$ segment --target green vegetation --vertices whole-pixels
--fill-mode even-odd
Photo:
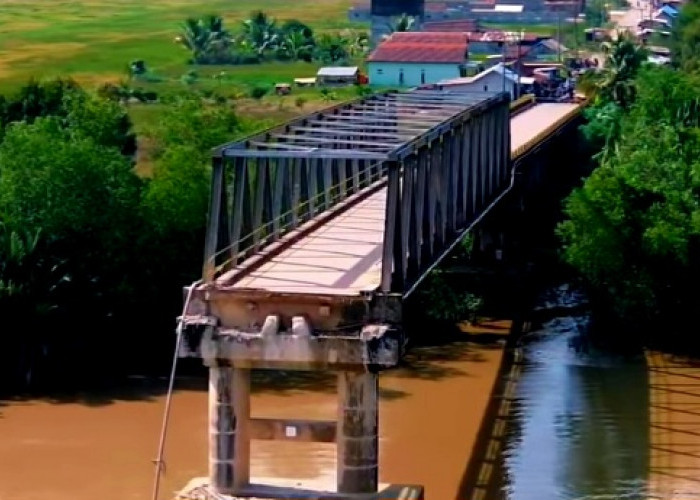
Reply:
[[[700,277],[700,98],[699,75],[695,72],[700,54],[686,44],[694,43],[692,33],[700,19],[696,13],[680,25],[677,37],[676,63],[680,70],[650,67],[643,64],[643,50],[626,38],[609,46],[604,71],[588,81],[588,90],[594,97],[593,105],[587,112],[589,123],[584,128],[584,134],[601,152],[597,157],[598,166],[581,187],[573,192],[566,202],[565,211],[568,218],[558,229],[564,243],[563,256],[566,261],[580,271],[591,287],[598,306],[598,312],[609,321],[620,321],[620,333],[646,333],[651,340],[683,339],[697,343],[696,337],[684,336],[700,294],[696,284]],[[695,0],[684,9],[684,17],[698,12]]]
[[[259,3],[248,0],[211,0],[204,5],[187,0],[155,0],[146,2],[135,0],[77,2],[69,0],[54,0],[40,3],[15,0],[3,1],[0,24],[5,35],[0,42],[0,93],[14,90],[32,77],[72,77],[82,84],[92,86],[122,78],[124,67],[133,60],[143,60],[157,74],[167,78],[179,78],[186,70],[186,54],[174,40],[183,21],[188,18],[199,18],[211,12],[219,13],[226,25],[237,30],[253,11],[262,7]],[[279,20],[295,19],[303,11],[305,23],[317,32],[336,32],[353,26],[347,19],[348,0],[302,0],[292,3],[282,0],[267,0],[264,6],[267,15]]]
[[[696,0],[689,0],[687,4],[682,9],[677,23],[677,27],[672,34],[672,48],[675,62],[677,66],[689,72],[696,72],[700,70],[700,3]]]
[[[264,124],[240,118],[227,107],[206,104],[200,97],[182,98],[169,104],[147,133],[151,145],[153,168],[149,179],[138,176],[134,168],[135,134],[123,104],[87,93],[69,79],[40,84],[31,83],[1,102],[0,124],[0,314],[4,319],[4,347],[11,356],[3,358],[0,381],[12,387],[33,387],[37,384],[64,383],[80,373],[88,380],[96,374],[129,369],[143,355],[144,366],[163,358],[161,351],[181,302],[180,288],[199,274],[201,250],[209,192],[208,150],[215,145],[239,137]]]
[[[368,48],[368,39],[366,33],[346,30],[341,33],[324,33],[315,38],[312,28],[295,19],[288,20],[279,25],[275,19],[260,11],[255,11],[242,24],[240,32],[236,33],[226,30],[222,17],[211,15],[200,19],[188,18],[182,26],[180,35],[176,37],[176,42],[183,46],[191,55],[190,64],[254,64],[272,60],[283,61],[303,61],[310,62],[315,60],[328,64],[346,64],[351,56],[356,57],[364,55]]]

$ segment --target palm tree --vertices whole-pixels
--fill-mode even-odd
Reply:
[[[6,316],[15,315],[26,320],[21,334],[4,340],[14,346],[7,351],[13,353],[14,358],[2,360],[9,366],[2,367],[9,370],[10,381],[28,387],[32,384],[37,365],[49,352],[46,322],[50,322],[49,315],[59,309],[58,300],[61,285],[69,279],[58,262],[48,256],[41,244],[40,230],[33,233],[12,230],[0,221],[0,312]]]
[[[581,76],[577,88],[589,97],[598,96],[621,107],[627,107],[634,101],[636,94],[634,79],[639,69],[647,59],[647,53],[643,46],[637,44],[627,33],[619,33],[614,41],[603,42],[601,48],[605,56],[602,68],[595,73],[587,73]]]
[[[280,45],[280,49],[284,52],[286,56],[293,60],[306,59],[310,59],[314,44],[300,31],[291,31],[282,38]]]
[[[367,54],[369,50],[369,37],[367,33],[363,31],[346,30],[340,34],[348,41],[347,48],[350,57],[354,58],[361,57]]]
[[[263,11],[256,11],[252,13],[250,18],[243,22],[243,39],[244,45],[248,45],[257,51],[261,55],[266,49],[274,49],[279,45],[280,37],[277,29],[275,20],[268,17]]]
[[[318,38],[316,46],[316,58],[328,64],[338,64],[347,60],[348,55],[349,40],[338,34],[330,34],[324,33]]]
[[[618,33],[617,38],[611,42],[603,42],[602,49],[606,56],[604,65],[596,82],[597,91],[603,96],[623,107],[627,106],[633,102],[636,93],[633,80],[642,64],[647,60],[647,49],[636,43],[627,33]]]
[[[396,32],[405,32],[412,31],[416,26],[416,18],[409,16],[406,14],[402,14],[396,21],[392,23],[388,23],[389,34]]]
[[[190,18],[186,19],[181,28],[181,34],[176,37],[175,41],[191,52],[193,57],[194,62],[202,62],[207,56],[211,56],[224,51],[230,46],[232,39],[231,35],[223,26],[223,19],[219,16],[211,15],[200,19]]]

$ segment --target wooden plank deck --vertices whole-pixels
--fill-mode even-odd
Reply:
[[[241,279],[235,284],[234,288],[245,288],[275,292],[346,296],[356,296],[364,290],[374,290],[380,285],[380,278],[386,192],[385,187],[333,219]],[[534,138],[549,126],[562,118],[579,105],[566,103],[538,104],[511,119],[511,152]]]

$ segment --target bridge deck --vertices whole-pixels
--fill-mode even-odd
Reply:
[[[275,292],[323,295],[354,296],[365,290],[374,290],[379,286],[380,278],[386,195],[386,189],[382,188],[345,212],[334,218],[239,280],[233,288],[245,288]],[[577,104],[554,103],[537,105],[511,118],[511,152],[515,152],[532,141],[577,108]]]
[[[572,110],[576,109],[579,105],[570,103],[541,103],[516,116],[511,119],[511,151],[515,152],[523,146],[536,139],[537,135],[543,132],[551,125],[567,116]]]

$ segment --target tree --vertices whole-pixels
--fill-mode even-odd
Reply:
[[[634,100],[636,91],[635,90],[634,79],[637,73],[647,59],[648,54],[644,48],[638,44],[628,35],[620,33],[614,41],[603,43],[602,48],[606,56],[605,63],[599,75],[597,86],[598,91],[603,99],[614,102],[624,108],[629,106]]]
[[[621,115],[620,138],[603,159],[599,168],[567,200],[565,210],[568,219],[558,228],[564,242],[564,259],[577,268],[610,307],[613,315],[640,329],[657,326],[662,322],[677,327],[683,311],[700,301],[700,294],[694,284],[700,277],[700,137],[700,92],[694,77],[663,69],[645,69],[638,77],[638,96],[629,113]]]
[[[0,223],[0,315],[6,319],[5,328],[9,334],[2,337],[5,351],[12,354],[12,361],[5,358],[0,366],[0,389],[5,384],[9,386],[18,385],[29,387],[33,384],[38,369],[47,356],[52,329],[51,322],[59,313],[61,288],[67,281],[62,264],[45,252],[40,230],[33,231],[11,230],[6,224]],[[16,330],[12,328],[15,318],[21,319],[21,329]]]
[[[414,17],[403,14],[392,22],[388,24],[388,28],[390,33],[399,32],[405,32],[412,31],[416,25],[416,20]]]
[[[346,30],[342,32],[343,39],[347,40],[347,50],[350,57],[355,58],[365,56],[369,51],[369,37],[367,32],[362,31]]]
[[[83,93],[75,93],[67,96],[64,104],[66,109],[66,119],[64,125],[72,131],[91,138],[99,145],[118,149],[123,155],[133,158],[137,150],[137,138],[133,128],[131,120],[125,108],[117,102]]]
[[[220,16],[214,15],[210,15],[200,19],[190,18],[186,19],[182,26],[180,35],[176,37],[175,41],[189,51],[192,55],[192,62],[200,64],[209,63],[225,62],[228,55],[227,53],[232,43],[232,38],[229,32],[224,29],[223,20]]]
[[[687,71],[697,72],[700,68],[700,0],[689,0],[681,9],[680,15],[674,26],[672,33],[672,52],[674,64],[678,67],[680,67]]]
[[[345,62],[349,56],[348,49],[349,40],[337,34],[327,34],[323,33],[318,39],[315,51],[315,58],[327,64],[341,64]]]
[[[261,56],[266,50],[277,49],[281,37],[276,25],[276,21],[268,16],[263,11],[256,11],[251,14],[250,18],[243,22],[243,42],[255,50]]]
[[[280,45],[281,50],[290,60],[303,60],[311,62],[314,45],[313,42],[300,31],[292,31],[283,35]]]
[[[123,223],[129,219],[138,203],[140,181],[133,172],[131,163],[121,155],[117,149],[99,144],[82,130],[65,128],[56,117],[38,118],[34,124],[17,123],[10,126],[0,147],[0,210],[10,227],[31,231],[43,230],[50,240],[85,238],[96,245],[95,252],[111,254],[120,245],[113,245],[117,239],[128,236],[120,233]]]
[[[313,30],[309,26],[304,23],[300,21],[295,19],[291,19],[284,22],[280,28],[280,33],[284,35],[292,33],[300,33],[309,43],[313,44],[314,36]]]
[[[66,96],[85,93],[74,80],[60,78],[43,82],[31,80],[25,85],[21,87],[17,93],[7,98],[0,96],[0,124],[3,128],[10,123],[20,121],[31,122],[38,117],[47,116],[65,116],[67,112],[65,105]]]
[[[185,98],[179,98],[170,105],[164,112],[159,122],[146,133],[155,143],[155,156],[157,160],[168,150],[178,146],[190,146],[199,153],[192,161],[208,161],[211,147],[236,139],[247,127],[230,107],[222,106],[210,106],[203,103],[201,99]]]

